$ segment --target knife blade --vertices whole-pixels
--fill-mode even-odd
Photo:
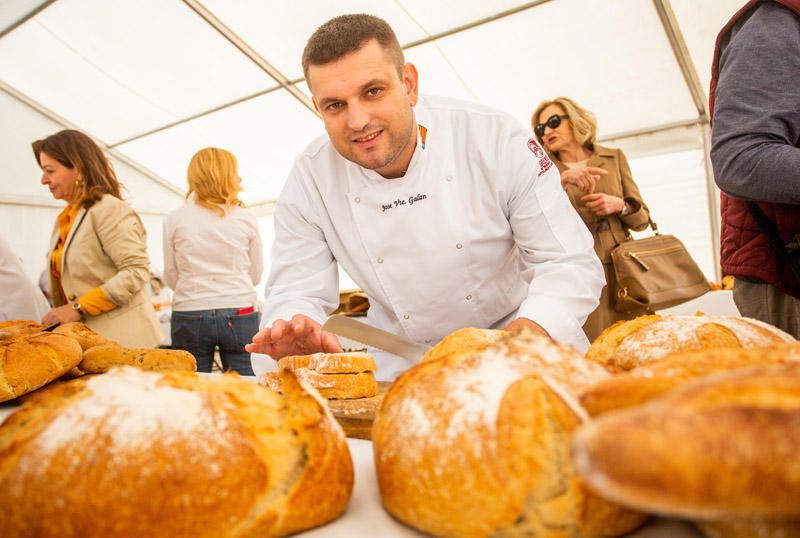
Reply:
[[[322,330],[330,332],[388,352],[406,358],[419,362],[424,355],[431,347],[414,342],[408,339],[368,325],[346,316],[336,315],[328,318],[322,326]]]

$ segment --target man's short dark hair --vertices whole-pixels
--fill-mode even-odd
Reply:
[[[303,52],[302,61],[304,75],[308,80],[308,70],[311,65],[324,65],[335,61],[350,53],[357,51],[369,41],[375,39],[384,50],[389,58],[396,64],[398,72],[401,76],[405,62],[402,49],[393,30],[384,20],[374,16],[365,14],[348,14],[335,17],[319,27],[309,39]]]

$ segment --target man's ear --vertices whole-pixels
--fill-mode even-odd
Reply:
[[[415,106],[418,100],[418,73],[415,66],[410,63],[406,63],[403,68],[403,81],[411,106]]]

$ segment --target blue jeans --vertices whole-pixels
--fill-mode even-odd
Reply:
[[[259,312],[237,316],[238,307],[224,309],[172,312],[171,328],[172,348],[186,350],[193,354],[197,361],[197,372],[210,372],[212,365],[215,348],[219,348],[224,371],[233,370],[242,375],[254,376],[249,353],[243,347],[251,342],[259,327]]]

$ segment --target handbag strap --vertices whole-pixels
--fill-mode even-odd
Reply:
[[[649,226],[653,231],[655,236],[661,235],[658,229],[657,225],[653,219],[648,215],[648,222]],[[625,228],[626,237],[626,241],[634,240],[632,236],[629,228]]]

